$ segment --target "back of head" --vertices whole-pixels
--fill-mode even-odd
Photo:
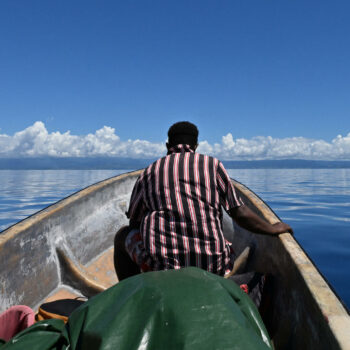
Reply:
[[[187,144],[191,146],[194,150],[198,142],[198,128],[193,124],[187,121],[179,122],[174,124],[169,128],[168,133],[168,144],[170,148],[179,144]]]

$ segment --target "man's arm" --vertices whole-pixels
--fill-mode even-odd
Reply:
[[[144,204],[143,197],[144,190],[142,184],[143,177],[143,173],[142,173],[135,183],[130,200],[129,208],[127,212],[126,213],[127,218],[129,218],[129,224],[130,228],[134,229],[139,228],[143,218],[146,212],[146,209]]]
[[[289,233],[293,234],[293,230],[288,224],[281,222],[275,224],[271,224],[267,222],[261,218],[256,214],[248,207],[245,205],[233,208],[229,212],[230,216],[235,220],[238,225],[252,232],[260,234],[271,235],[277,235],[283,233],[289,232]]]

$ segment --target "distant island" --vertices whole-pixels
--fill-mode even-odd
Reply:
[[[131,170],[144,168],[156,159],[137,159],[109,157],[87,158],[69,157],[65,158],[47,157],[39,157],[35,158],[0,158],[0,170],[89,170]],[[222,161],[227,169],[301,169],[350,168],[350,161],[330,161],[310,160],[288,159],[282,160],[262,160],[240,161]]]

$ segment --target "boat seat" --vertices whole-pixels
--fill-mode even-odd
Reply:
[[[236,274],[236,273],[243,272],[248,262],[248,260],[251,254],[252,248],[252,246],[247,246],[234,261],[234,265],[231,271],[224,276],[224,278],[228,279],[230,277]]]
[[[61,286],[48,296],[42,303],[52,302],[53,301],[61,299],[74,299],[83,297],[79,292],[72,289],[68,286],[62,285]]]
[[[83,265],[75,259],[69,251],[58,246],[56,249],[60,264],[62,282],[78,290],[83,294],[88,297],[95,295],[116,284],[118,281],[114,268],[113,256],[114,248],[112,247],[108,249],[87,265]]]

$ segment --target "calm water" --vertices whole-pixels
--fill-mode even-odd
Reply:
[[[240,170],[229,170],[230,176],[245,184],[265,200],[281,219],[290,224],[295,232],[295,236],[321,271],[332,285],[348,307],[350,307],[350,280],[349,276],[350,264],[350,169],[252,169]],[[0,171],[0,231],[33,213],[91,184],[123,172],[111,170],[62,170],[12,171]]]

